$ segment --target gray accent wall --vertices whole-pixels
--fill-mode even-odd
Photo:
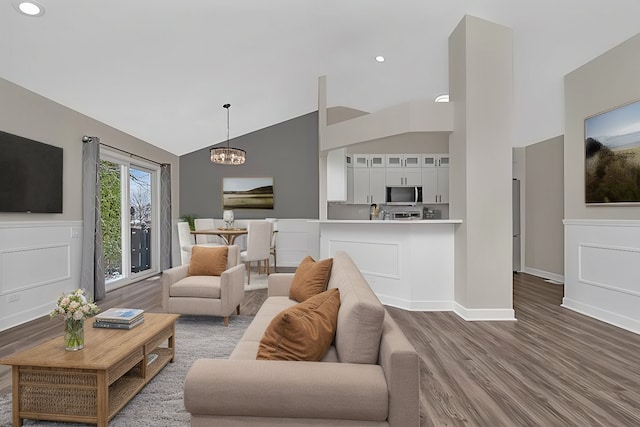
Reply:
[[[316,111],[230,140],[230,146],[247,150],[247,162],[240,166],[216,165],[210,162],[209,147],[187,154],[180,157],[180,215],[193,214],[202,218],[206,217],[221,218],[223,210],[222,205],[222,181],[224,177],[274,177],[274,209],[233,209],[236,219],[250,219],[270,217],[283,218],[318,218],[319,181],[318,126],[318,115]],[[215,146],[226,146],[226,142]],[[233,125],[229,129],[233,134]]]
[[[524,190],[525,202],[525,270],[532,269],[538,272],[547,272],[564,276],[564,229],[562,221],[564,214],[564,136],[554,138],[535,144],[526,147],[526,161]]]

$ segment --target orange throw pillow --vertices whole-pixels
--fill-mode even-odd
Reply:
[[[194,246],[192,250],[188,273],[189,276],[220,276],[227,268],[228,246],[212,247]]]
[[[305,301],[280,312],[273,318],[266,330],[260,342],[257,356],[258,360],[320,361],[328,350],[335,336],[338,312],[340,305],[340,294],[336,287],[312,297]]]
[[[333,258],[328,258],[317,262],[310,256],[306,256],[302,261],[296,270],[290,286],[289,298],[299,302],[302,302],[313,296],[325,291],[329,280],[333,262]]]

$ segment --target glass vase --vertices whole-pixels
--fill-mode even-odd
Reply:
[[[84,346],[84,320],[67,319],[65,322],[65,334],[64,332],[65,349],[68,351],[76,351],[82,349]]]

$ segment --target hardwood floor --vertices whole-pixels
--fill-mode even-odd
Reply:
[[[536,277],[518,273],[514,278],[514,306],[518,320],[514,322],[467,322],[450,312],[413,312],[387,307],[421,356],[421,426],[640,426],[640,336],[560,307],[564,286],[549,284]],[[0,357],[60,334],[62,325],[53,319],[43,318],[0,333]],[[160,280],[154,279],[111,292],[99,305],[103,309],[121,305],[141,307],[148,311],[160,311]],[[266,290],[248,291],[241,307],[241,314],[255,314],[266,297]],[[0,393],[10,390],[9,367],[0,367]]]
[[[560,307],[564,286],[548,284],[538,277],[518,273],[514,278],[514,305],[517,322],[466,322],[451,312],[409,312],[393,308],[388,308],[422,358],[421,383],[422,426],[640,426],[640,336]]]

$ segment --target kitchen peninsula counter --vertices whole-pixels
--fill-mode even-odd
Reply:
[[[337,251],[345,251],[350,255],[382,303],[388,305],[414,311],[449,311],[454,309],[454,237],[456,228],[464,221],[455,219],[445,220],[327,220],[313,221],[319,223],[320,237],[320,258],[332,257]]]
[[[404,219],[402,220],[323,220],[311,221],[314,222],[318,222],[322,224],[328,223],[333,224],[339,223],[356,224],[388,224],[386,223],[393,224],[460,224],[464,221],[457,219],[441,219],[419,220],[414,220]]]

